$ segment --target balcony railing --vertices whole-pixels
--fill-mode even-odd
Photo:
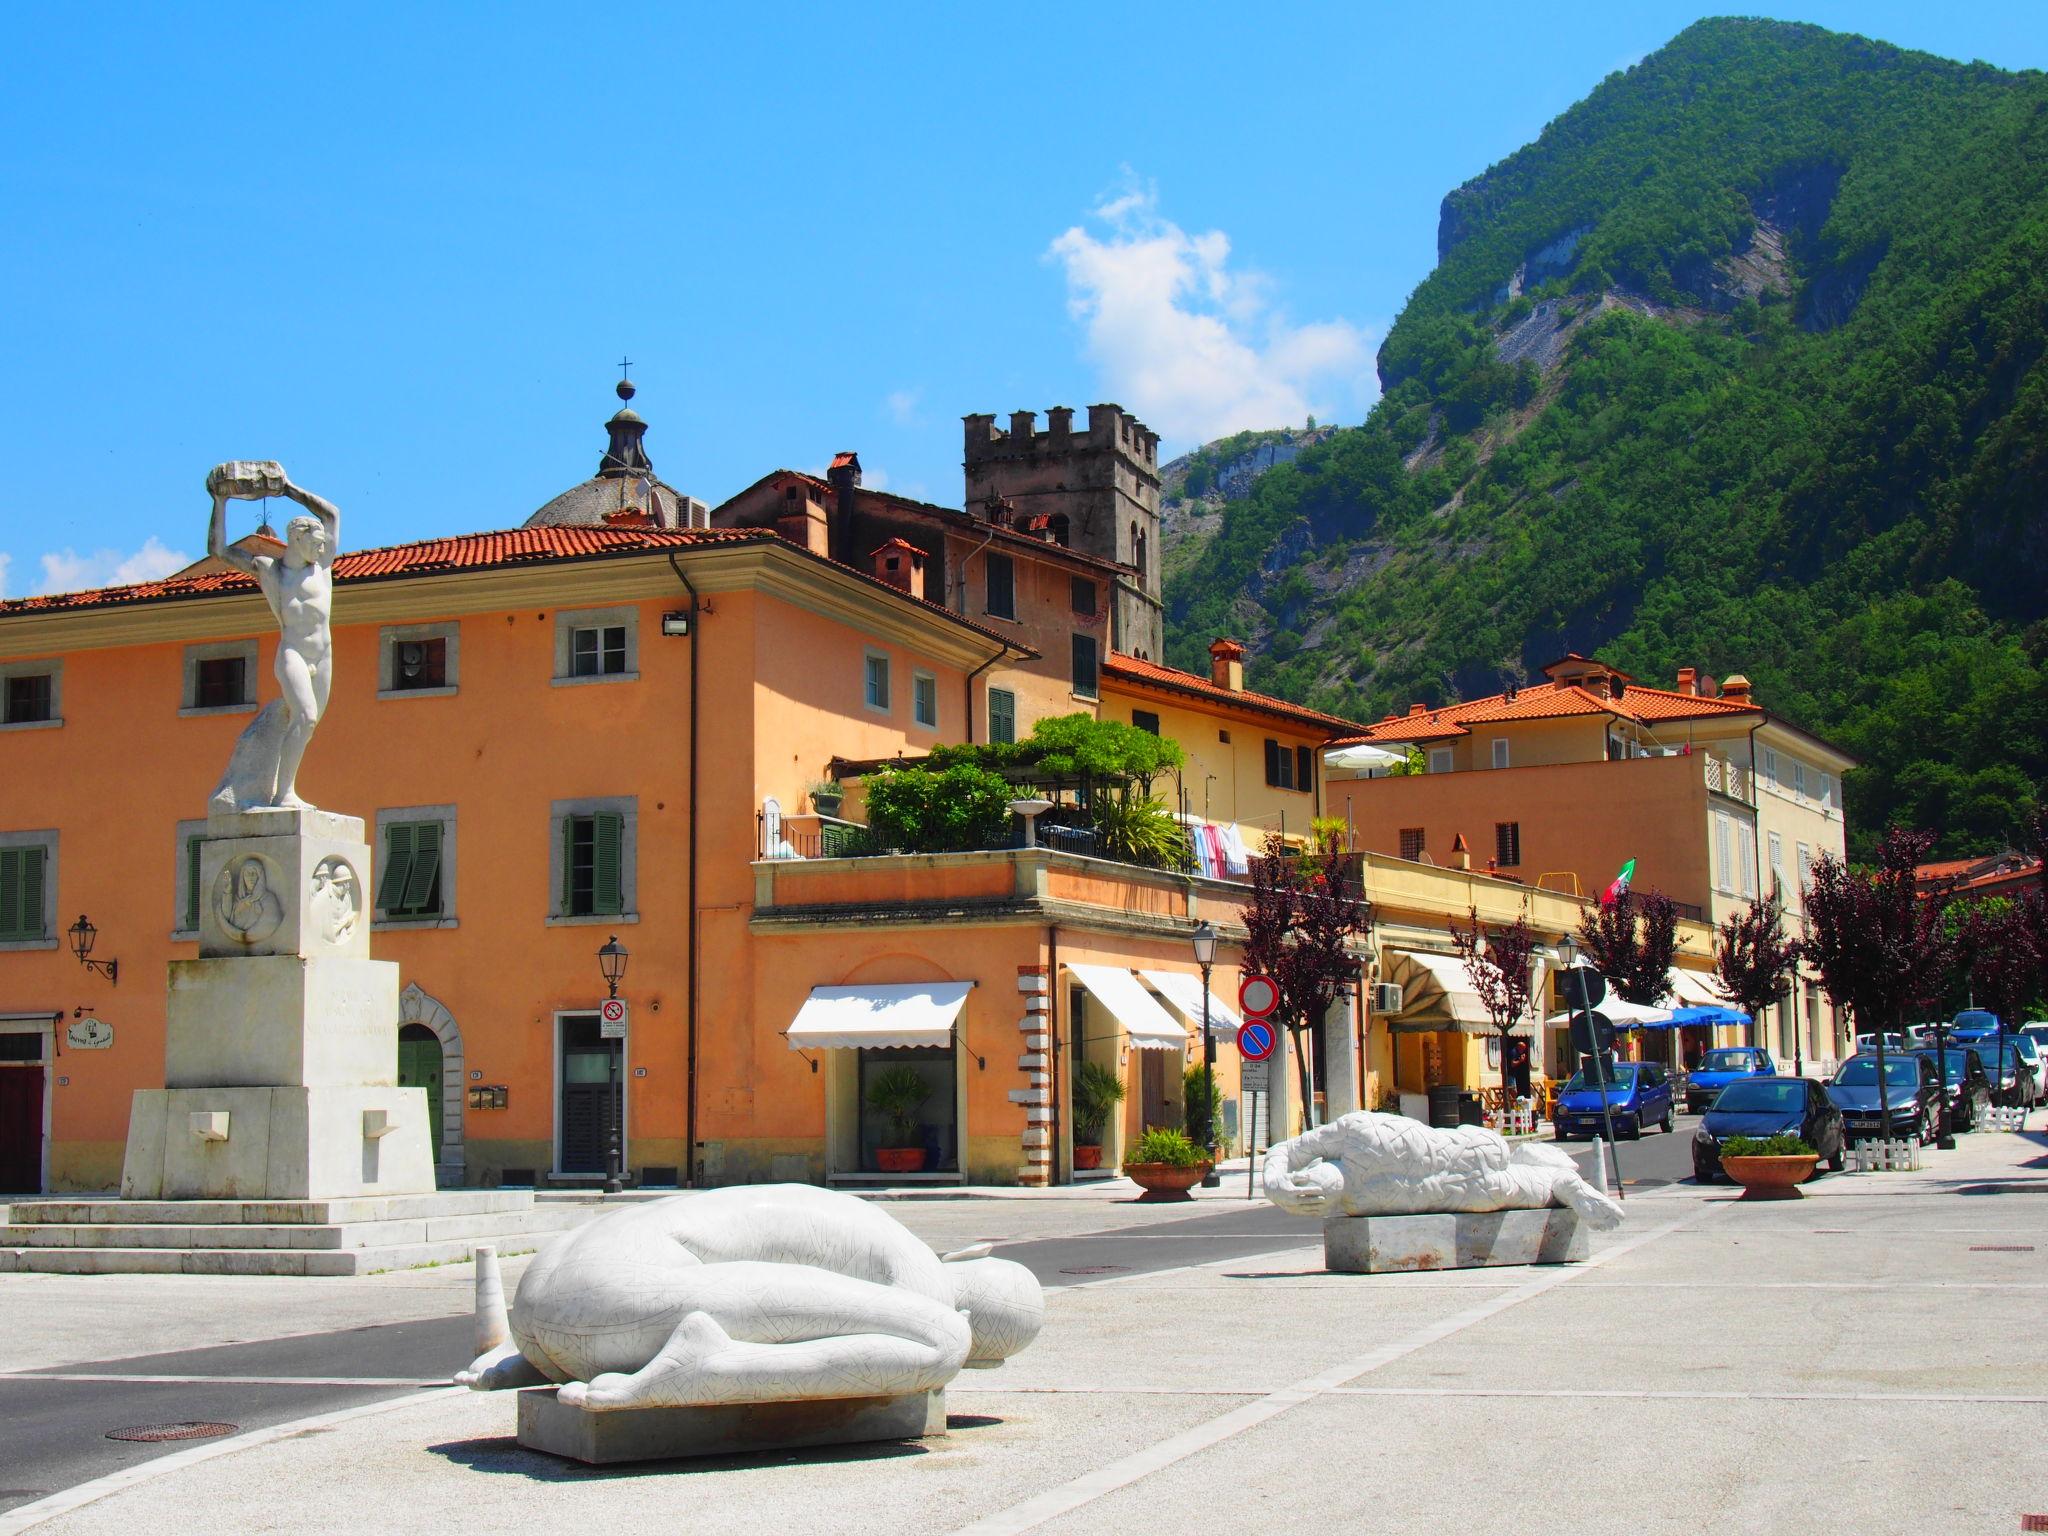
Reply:
[[[1708,754],[1706,758],[1706,784],[1708,789],[1748,803],[1751,799],[1751,775],[1737,763]]]
[[[886,855],[893,851],[867,826],[818,815],[779,818],[771,835],[770,819],[757,812],[756,860],[857,858]],[[1103,857],[1096,832],[1088,828],[1040,822],[1035,832],[1038,845],[1054,851],[1092,858]],[[1012,823],[1009,838],[991,852],[1024,847],[1021,821]],[[1190,850],[1188,868],[1194,867]]]

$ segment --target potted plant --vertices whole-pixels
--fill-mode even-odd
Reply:
[[[1109,1121],[1126,1095],[1125,1085],[1113,1070],[1102,1063],[1084,1061],[1075,1071],[1072,1088],[1075,1129],[1074,1166],[1076,1170],[1091,1170],[1101,1167],[1102,1141]]]
[[[1762,1139],[1733,1135],[1721,1144],[1720,1155],[1723,1170],[1745,1189],[1744,1199],[1777,1199],[1802,1198],[1798,1185],[1813,1174],[1819,1159],[1815,1148],[1796,1135],[1781,1133]]]
[[[837,817],[844,799],[844,786],[833,780],[820,780],[810,784],[807,789],[813,810],[818,816]]]
[[[1147,1192],[1143,1198],[1190,1199],[1189,1190],[1208,1174],[1213,1165],[1198,1147],[1181,1130],[1155,1127],[1148,1128],[1126,1155],[1122,1172]]]
[[[923,1076],[911,1065],[897,1065],[878,1072],[869,1081],[866,1094],[868,1106],[888,1121],[888,1129],[875,1155],[879,1170],[892,1173],[919,1172],[924,1168],[926,1156],[919,1114],[931,1091]]]

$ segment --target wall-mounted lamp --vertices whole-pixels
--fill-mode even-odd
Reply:
[[[661,635],[668,637],[687,637],[691,631],[690,615],[685,611],[665,612],[661,618]]]
[[[97,930],[82,913],[76,922],[67,932],[73,953],[87,970],[104,975],[111,985],[117,982],[118,960],[97,961],[90,958],[97,936]]]

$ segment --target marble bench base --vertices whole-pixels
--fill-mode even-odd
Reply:
[[[1572,1262],[1588,1257],[1590,1240],[1576,1213],[1563,1207],[1478,1213],[1455,1213],[1337,1218],[1325,1223],[1325,1267],[1332,1272],[1375,1273]]]
[[[641,1408],[596,1412],[561,1404],[553,1387],[521,1390],[518,1395],[516,1439],[524,1447],[594,1465],[750,1453],[839,1444],[914,1439],[946,1433],[947,1417],[943,1391],[886,1397],[676,1408]]]

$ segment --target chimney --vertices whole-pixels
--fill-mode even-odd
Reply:
[[[801,502],[789,503],[791,509],[775,521],[775,530],[782,538],[820,556],[829,556],[829,543],[825,511],[817,502],[804,498]]]
[[[851,564],[856,495],[861,483],[861,469],[856,452],[846,451],[834,456],[826,478],[830,489],[831,505],[829,515],[829,557]]]
[[[1472,861],[1468,843],[1461,832],[1454,836],[1451,855],[1451,863],[1453,868],[1461,870],[1470,870]]]
[[[924,552],[900,537],[890,539],[871,554],[873,573],[878,579],[920,600],[924,598]]]
[[[1698,696],[1698,674],[1696,668],[1689,666],[1678,668],[1676,691],[1691,696]]]
[[[1423,715],[1427,712],[1425,705],[1419,702],[1411,704],[1408,713],[1411,718]]]
[[[1733,703],[1750,704],[1751,683],[1746,676],[1740,673],[1731,675],[1721,683],[1720,697]]]
[[[1216,686],[1235,692],[1244,691],[1244,675],[1243,658],[1246,648],[1240,643],[1228,638],[1219,638],[1210,645],[1209,652],[1212,660],[1211,679]]]

